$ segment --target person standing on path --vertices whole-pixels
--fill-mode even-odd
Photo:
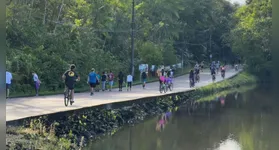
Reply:
[[[102,87],[102,91],[105,91],[106,89],[107,76],[104,71],[102,77],[101,75]]]
[[[114,80],[114,75],[111,70],[108,77],[109,83],[110,88],[109,86],[110,89],[108,90],[111,91],[113,86]]]
[[[131,90],[129,91],[131,91],[132,84],[133,80],[133,77],[130,73],[127,77],[127,85],[128,83],[127,87],[127,91]]]
[[[36,94],[37,97],[38,95],[39,89],[41,82],[38,77],[38,75],[34,72],[32,72],[34,85],[35,90]]]
[[[11,73],[7,71],[6,72],[6,99],[10,98],[9,97],[11,84],[13,78]]]
[[[95,69],[93,68],[92,67],[91,71],[88,76],[88,84],[90,85],[91,89],[91,95],[90,93],[91,96],[94,95],[94,89],[96,86],[98,78],[97,79],[97,74],[95,73]]]
[[[145,89],[147,79],[147,75],[145,71],[141,73],[143,74],[141,76],[143,84],[143,89]]]
[[[124,76],[121,70],[118,75],[119,87],[119,91],[122,91],[123,83],[124,80]]]
[[[100,85],[101,77],[98,71],[96,75],[97,78],[95,91],[99,91],[100,89]]]

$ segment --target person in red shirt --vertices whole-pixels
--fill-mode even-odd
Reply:
[[[109,84],[110,88],[109,86],[110,89],[108,90],[111,91],[113,86],[114,80],[114,75],[111,70],[108,76]]]

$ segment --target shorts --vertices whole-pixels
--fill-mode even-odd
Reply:
[[[146,84],[146,79],[142,79],[144,84],[145,82]]]
[[[10,89],[11,85],[12,84],[6,84],[6,89]]]
[[[96,87],[96,83],[89,83],[91,88],[95,88]]]
[[[74,89],[74,85],[76,84],[72,83],[65,83],[66,87],[70,90],[73,90]]]
[[[113,83],[113,81],[109,81],[109,85],[112,86],[113,86],[114,81]]]

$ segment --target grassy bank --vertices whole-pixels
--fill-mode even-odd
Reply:
[[[213,93],[215,93],[226,90],[227,89],[238,87],[239,87],[242,85],[254,84],[258,82],[258,81],[257,77],[250,74],[246,72],[244,72],[237,74],[235,77],[225,80],[221,82],[213,83],[209,85],[199,88],[196,91],[196,95],[200,96],[204,96],[209,95]]]
[[[17,93],[19,92],[11,92],[10,96],[11,98],[22,97],[27,97],[36,95],[34,91],[35,90],[28,90],[28,91],[24,93],[23,92]],[[61,94],[63,93],[64,89],[58,89],[52,90],[40,89],[39,95],[42,96],[50,95]],[[188,73],[189,73],[190,68],[185,68],[183,69],[178,69],[175,74],[174,76],[176,77],[184,75]],[[85,86],[81,87],[76,87],[75,89],[75,93],[78,93],[85,92],[89,91],[89,86]],[[159,78],[150,76],[147,80],[147,83],[156,82],[159,80],[157,79]],[[142,84],[143,83],[139,81],[141,80],[137,80],[133,82],[133,86]],[[118,82],[115,82],[113,88],[113,89],[118,88]]]
[[[89,140],[95,140],[100,139],[102,135],[108,134],[113,135],[126,124],[135,124],[149,117],[155,116],[168,111],[175,111],[179,106],[183,105],[190,107],[196,102],[206,101],[214,99],[217,94],[221,95],[228,94],[230,88],[232,88],[242,91],[245,85],[249,84],[256,83],[257,79],[253,76],[244,72],[232,78],[222,82],[211,84],[205,87],[203,87],[194,91],[181,93],[173,95],[151,98],[147,98],[129,103],[128,102],[119,108],[107,109],[96,107],[83,109],[72,112],[53,114],[27,119],[25,119],[21,125],[16,127],[14,126],[7,125],[7,145],[8,149],[21,149],[25,148],[34,149],[58,149],[79,149]]]

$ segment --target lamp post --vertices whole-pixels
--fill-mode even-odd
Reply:
[[[131,58],[131,73],[133,77],[134,75],[134,36],[135,20],[135,13],[134,9],[135,5],[135,0],[132,0],[132,18],[131,29],[132,27],[131,36],[131,51],[132,49]]]

